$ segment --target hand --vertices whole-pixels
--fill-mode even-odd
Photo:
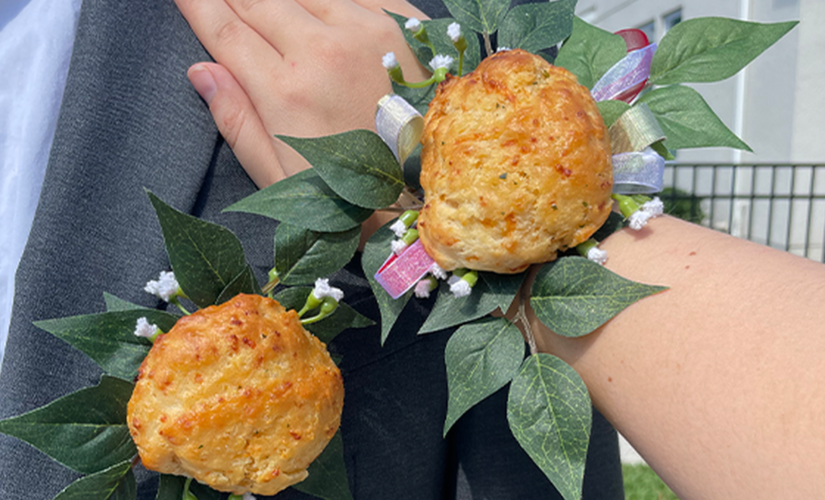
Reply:
[[[374,114],[377,100],[392,89],[381,59],[386,52],[393,51],[411,82],[429,77],[408,47],[398,26],[381,8],[410,17],[425,18],[423,14],[403,0],[175,0],[177,5],[202,43],[218,63],[199,63],[189,69],[189,79],[208,103],[218,128],[246,170],[260,188],[308,167],[304,159],[272,135],[279,134],[308,137],[334,134],[358,128],[374,129]]]

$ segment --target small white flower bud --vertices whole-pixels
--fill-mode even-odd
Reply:
[[[400,240],[393,240],[391,243],[392,252],[399,256],[407,247],[408,246],[404,241]]]
[[[417,298],[430,298],[430,293],[433,288],[433,284],[431,280],[425,278],[417,283],[414,289],[414,293]]]
[[[421,23],[420,22],[417,18],[413,17],[411,17],[406,21],[405,26],[406,29],[414,33],[419,31],[421,27]]]
[[[448,281],[450,288],[451,293],[457,298],[468,296],[472,293],[472,288],[468,282],[464,280],[457,276],[453,275]]]
[[[133,334],[139,337],[151,338],[157,333],[158,327],[154,324],[149,323],[146,317],[140,317],[136,323],[136,327]]]
[[[343,291],[329,285],[329,280],[327,279],[318,278],[315,283],[315,287],[312,293],[316,298],[320,300],[326,297],[332,297],[336,302],[340,302],[344,297]]]
[[[588,250],[587,255],[587,259],[602,265],[606,262],[608,255],[606,251],[602,250],[595,246]]]
[[[387,52],[382,58],[382,63],[385,69],[390,70],[395,68],[399,66],[394,52]]]
[[[650,213],[646,211],[640,209],[635,212],[630,216],[628,220],[630,228],[637,231],[642,229],[648,222],[652,217]]]
[[[497,46],[496,52],[499,52],[512,50],[511,48],[504,46],[499,46],[498,48]]]
[[[430,66],[434,71],[442,68],[447,69],[453,64],[453,58],[447,55],[436,55],[429,63]]]
[[[654,199],[643,204],[640,209],[650,214],[651,218],[654,218],[663,215],[664,209],[663,203],[658,197],[654,197]]]
[[[443,280],[447,279],[447,272],[436,263],[433,263],[429,271],[434,277],[438,279]]]
[[[408,228],[401,220],[397,220],[390,226],[390,230],[394,232],[395,235],[399,238],[403,237],[404,234]]]
[[[447,29],[447,34],[453,43],[457,43],[461,36],[461,29],[459,23],[451,23]]]
[[[253,494],[249,492],[245,492],[243,495],[243,500],[256,500],[256,498]]]
[[[179,285],[175,278],[174,272],[169,272],[161,271],[158,281],[152,280],[149,281],[144,288],[145,291],[158,297],[167,302],[178,295]]]

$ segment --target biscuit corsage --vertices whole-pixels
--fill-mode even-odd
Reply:
[[[88,354],[106,372],[97,387],[84,389],[27,414],[0,422],[0,432],[18,436],[84,476],[56,497],[76,498],[97,491],[117,492],[117,498],[135,499],[134,466],[139,462],[161,472],[158,498],[217,498],[217,490],[239,495],[271,494],[290,486],[327,500],[350,499],[338,428],[343,397],[342,379],[325,346],[340,331],[380,322],[378,342],[384,343],[409,300],[430,311],[418,333],[450,335],[445,354],[449,397],[443,431],[445,436],[468,409],[509,383],[507,415],[512,434],[565,500],[581,499],[592,409],[586,386],[574,370],[555,356],[537,352],[525,313],[528,302],[538,319],[554,333],[574,338],[589,334],[637,301],[664,291],[666,284],[638,284],[608,271],[599,242],[616,230],[648,231],[646,223],[666,209],[657,197],[666,161],[677,149],[722,146],[748,150],[688,84],[730,78],[797,23],[762,24],[721,18],[690,19],[677,24],[656,44],[637,29],[608,33],[574,16],[575,0],[509,6],[509,0],[446,2],[453,19],[420,20],[391,14],[422,66],[433,69],[430,79],[409,83],[392,52],[376,63],[385,66],[394,91],[377,102],[376,131],[357,130],[320,138],[279,137],[313,166],[235,203],[226,210],[262,215],[280,221],[275,233],[274,265],[264,285],[245,259],[239,240],[223,228],[177,212],[150,193],[176,280],[165,274],[146,288],[182,311],[185,317],[106,296],[107,313],[37,322],[39,326]],[[343,303],[333,274],[356,256],[362,225],[377,211],[398,215],[367,240],[360,260],[381,316],[368,319]],[[492,313],[511,310],[510,319]]]

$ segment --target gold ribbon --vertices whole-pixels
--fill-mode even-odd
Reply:
[[[379,135],[390,148],[402,166],[418,144],[423,134],[424,120],[420,113],[403,98],[395,94],[388,94],[379,99],[376,114],[376,129]]]
[[[615,154],[641,151],[658,141],[666,138],[658,122],[646,103],[641,103],[632,107],[622,114],[609,129],[612,153]]]

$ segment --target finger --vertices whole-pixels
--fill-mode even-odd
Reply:
[[[303,8],[326,24],[331,26],[343,24],[354,17],[359,15],[362,8],[351,0],[296,0],[301,4]]]
[[[417,8],[404,0],[352,0],[362,7],[374,12],[382,14],[386,11],[401,15],[407,17],[414,17],[420,20],[429,19],[429,17]]]
[[[304,7],[294,0],[279,0],[274,2],[265,0],[228,0],[229,5],[236,15],[265,39],[281,54],[292,51],[299,45],[304,45],[313,39],[314,34],[327,27],[322,21],[307,11]],[[300,37],[294,35],[301,32]]]
[[[231,74],[220,65],[211,63],[197,63],[189,69],[188,76],[195,89],[208,104],[214,120],[220,132],[248,174],[259,188],[263,188],[287,176],[279,160],[273,138],[266,130],[249,97]]]
[[[198,38],[213,58],[227,69],[242,84],[244,91],[256,102],[269,96],[272,76],[279,74],[283,61],[282,55],[268,42],[241,19],[237,15],[223,0],[176,0],[176,3]]]

